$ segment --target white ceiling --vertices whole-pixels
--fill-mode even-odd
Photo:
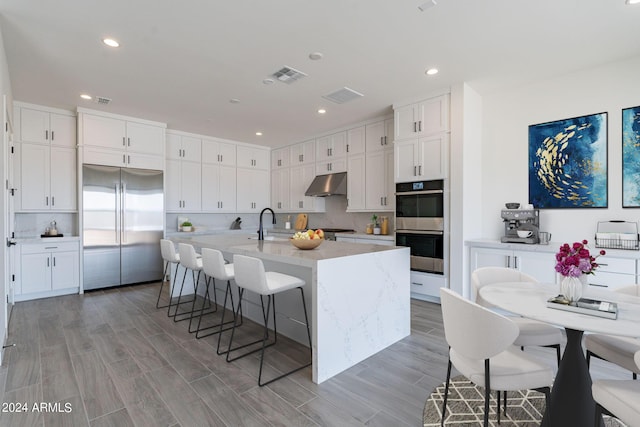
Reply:
[[[391,112],[391,104],[416,99],[464,80],[481,95],[640,54],[640,5],[627,6],[623,0],[436,0],[439,4],[422,13],[417,7],[427,0],[91,0],[0,0],[0,23],[9,66],[14,99],[68,110],[80,106],[168,123],[169,128],[276,147]],[[304,71],[309,76],[289,86],[278,81],[268,86],[261,81],[285,65]],[[321,98],[345,85],[365,95],[347,104],[334,104]],[[113,99],[107,107],[78,98],[82,92]],[[118,49],[107,48],[100,41],[109,35],[122,43]],[[325,55],[321,61],[310,61],[308,54],[318,51]],[[435,76],[426,76],[424,71],[433,66],[441,71]],[[328,109],[324,117],[316,114],[319,107]],[[229,103],[230,98],[240,99],[240,104]]]

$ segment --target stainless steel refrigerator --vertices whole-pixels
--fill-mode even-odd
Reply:
[[[152,281],[161,280],[163,272],[163,266],[160,250],[160,240],[163,236],[164,212],[163,171],[144,170],[92,165],[83,165],[83,277],[84,289],[87,290]]]

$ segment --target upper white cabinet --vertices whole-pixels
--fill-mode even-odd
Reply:
[[[18,106],[15,111],[20,113],[20,131],[19,140],[23,142],[44,144],[48,144],[72,148],[76,148],[76,117],[71,113],[64,114],[52,112],[24,106],[16,103]]]
[[[346,149],[347,155],[353,155],[363,153],[365,152],[365,126],[361,126],[356,128],[350,129],[347,132],[347,142]]]
[[[237,185],[236,168],[233,166],[229,166],[219,163],[206,163],[202,162],[202,211],[207,212],[221,213],[236,212],[236,201]]]
[[[348,162],[347,187],[347,210],[350,211],[364,210],[366,207],[365,201],[367,181],[366,180],[365,154],[364,153],[349,155]]]
[[[200,162],[194,162],[171,159],[167,159],[165,173],[165,205],[167,211],[197,212],[201,210],[201,166]]]
[[[165,128],[158,126],[145,123],[137,122],[85,113],[82,117],[83,131],[83,145],[88,145],[139,153],[158,154],[163,154],[165,135]]]
[[[203,138],[202,141],[202,163],[217,164],[229,166],[236,166],[236,144],[213,139]]]
[[[450,130],[449,121],[449,95],[447,94],[416,103],[398,107],[394,107],[395,129],[395,140],[400,140],[436,134]]]
[[[76,166],[76,120],[73,113],[55,109],[16,102],[14,106],[19,130],[15,152],[14,163],[15,171],[14,175],[17,192],[15,203],[15,211],[75,211],[77,207],[76,195],[77,191]]]
[[[271,171],[271,205],[270,205],[275,212],[288,212],[290,209],[290,168],[276,168]]]
[[[237,213],[252,213],[259,212],[264,208],[269,207],[270,197],[270,174],[268,170],[241,168],[237,168],[236,172],[237,178]]]
[[[282,148],[274,149],[271,153],[271,168],[276,169],[286,167],[288,167],[290,163],[290,147],[284,147]]]
[[[332,159],[346,156],[346,146],[347,132],[338,132],[338,133],[322,137],[316,140],[316,162],[321,162],[328,161]]]
[[[395,211],[395,185],[393,177],[394,165],[394,153],[393,148],[381,151],[376,151],[366,154],[366,171],[365,178],[366,182],[365,195],[365,206],[367,210],[382,211]]]
[[[202,157],[202,143],[201,139],[189,136],[176,134],[167,132],[166,137],[166,157],[169,159],[180,160],[184,160],[196,162],[200,162]]]
[[[383,150],[392,147],[394,136],[394,123],[393,119],[387,119],[381,121],[366,125],[365,139],[366,143],[366,152],[371,152]]]
[[[316,140],[310,140],[290,146],[290,166],[294,166],[302,164],[306,164],[315,163]]]
[[[422,180],[442,179],[446,178],[447,174],[448,149],[449,135],[444,133],[433,136],[410,140],[395,142],[395,157],[394,168],[395,182],[408,182]]]
[[[345,172],[347,171],[347,159],[348,158],[344,157],[328,159],[316,162],[316,175],[323,175],[332,173]]]
[[[264,170],[269,170],[270,160],[270,153],[269,149],[255,146],[251,147],[238,145],[237,148],[237,166],[240,168],[252,168]]]
[[[322,212],[325,210],[325,199],[322,197],[309,197],[304,195],[306,191],[316,175],[314,164],[308,164],[290,168],[290,199],[289,197],[290,209],[293,212],[309,212],[307,211]]]
[[[123,167],[163,170],[165,161],[165,124],[110,114],[79,108],[80,131],[80,143],[83,147],[83,163],[87,163]]]

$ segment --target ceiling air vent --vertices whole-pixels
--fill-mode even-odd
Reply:
[[[271,75],[279,81],[287,84],[291,84],[298,80],[299,80],[307,76],[305,73],[290,67],[285,66]]]
[[[322,97],[338,104],[342,104],[364,96],[364,95],[358,92],[347,87],[343,87],[343,88],[336,91],[330,94],[324,96]]]
[[[97,96],[94,98],[94,102],[98,104],[104,105],[108,105],[112,100],[108,98],[104,97]]]

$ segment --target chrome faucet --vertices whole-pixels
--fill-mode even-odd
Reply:
[[[272,214],[272,224],[276,224],[276,219],[274,211],[270,208],[267,207],[262,210],[260,214],[259,220],[258,239],[259,240],[264,240],[263,219],[263,215],[265,211],[270,211]]]

